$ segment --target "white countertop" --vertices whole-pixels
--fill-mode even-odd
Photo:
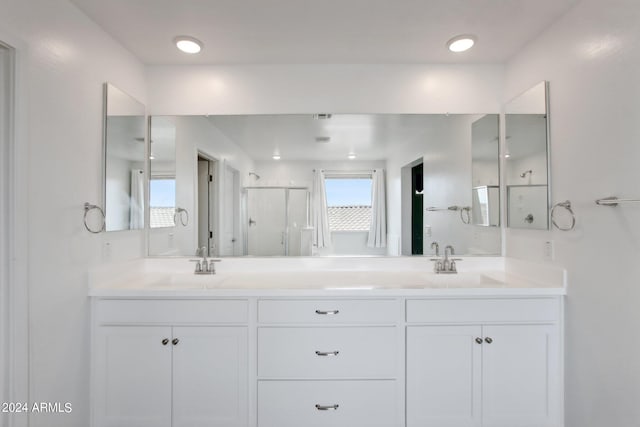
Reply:
[[[334,260],[310,258],[291,259],[237,258],[224,259],[215,275],[197,275],[192,272],[193,265],[182,258],[152,258],[136,260],[116,265],[104,266],[90,273],[89,296],[112,298],[179,298],[257,296],[447,296],[540,296],[563,295],[567,292],[564,270],[554,266],[534,265],[520,261],[494,257],[480,258],[465,258],[458,274],[435,274],[430,263],[419,257],[398,257],[394,258],[339,258]]]

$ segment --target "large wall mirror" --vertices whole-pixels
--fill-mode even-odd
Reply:
[[[144,174],[145,166],[145,137],[146,133],[145,114],[145,106],[126,93],[111,84],[105,83],[104,88],[104,170],[104,187],[105,231],[133,230],[144,228],[144,208],[146,179]]]
[[[506,169],[507,216],[508,228],[549,229],[549,206],[550,200],[549,177],[549,141],[548,118],[548,82],[541,82],[506,104],[505,118],[506,148],[504,153]]]
[[[197,251],[213,256],[335,256],[432,255],[435,241],[441,248],[452,244],[459,255],[499,255],[501,250],[498,201],[492,189],[499,185],[498,114],[436,115],[355,114],[294,114],[290,115],[156,116],[150,118],[150,203],[149,256],[193,256]]]

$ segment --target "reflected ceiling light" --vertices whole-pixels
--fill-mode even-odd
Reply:
[[[356,155],[353,153],[349,153],[348,155],[348,159],[352,160],[356,158]]]
[[[446,45],[451,52],[458,53],[466,51],[470,49],[475,43],[476,37],[472,35],[459,35],[454,37],[448,41]]]
[[[178,36],[173,40],[178,49],[185,53],[191,54],[195,54],[200,52],[203,46],[203,43],[197,39],[189,36]]]
[[[327,120],[331,118],[332,116],[332,114],[328,113],[321,113],[317,114],[314,114],[313,117],[314,119],[319,120]]]
[[[281,156],[279,154],[275,154],[271,157],[275,160],[280,160]]]

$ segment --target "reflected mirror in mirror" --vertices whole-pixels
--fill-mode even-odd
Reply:
[[[198,250],[211,256],[338,256],[432,255],[431,244],[452,245],[460,255],[501,254],[500,229],[496,227],[475,227],[469,222],[476,212],[449,210],[450,206],[471,207],[475,187],[496,185],[497,180],[488,169],[498,163],[497,142],[494,150],[481,150],[482,139],[497,130],[498,115],[295,114],[288,115],[185,116],[153,117],[151,121],[151,179],[170,177],[171,166],[175,166],[175,208],[188,212],[189,220],[182,224],[180,220],[150,229],[149,255],[174,255],[193,256]],[[492,199],[483,205],[490,222],[494,221]],[[159,148],[165,143],[172,148],[165,152],[174,159],[161,158]],[[150,210],[167,207],[167,215],[171,213],[171,203],[154,206],[152,193]],[[475,174],[481,185],[473,185],[473,163],[484,175]],[[474,131],[477,136],[477,159],[473,159]]]
[[[549,205],[550,195],[548,178],[549,174],[548,107],[548,86],[546,82],[541,82],[506,105],[505,123],[506,131],[506,145],[505,154],[507,197],[507,214],[508,228],[549,229]]]
[[[105,105],[104,130],[104,187],[105,231],[114,231],[140,229],[144,228],[144,207],[146,179],[144,175],[145,165],[145,106],[124,92],[107,82],[104,89]]]
[[[496,227],[500,225],[500,177],[499,154],[499,119],[494,115],[487,115],[472,123],[472,223],[477,226],[491,226]]]

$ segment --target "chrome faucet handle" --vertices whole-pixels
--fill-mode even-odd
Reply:
[[[431,249],[435,249],[435,256],[439,256],[439,244],[435,241],[431,243]]]
[[[191,259],[189,261],[191,262],[195,262],[196,263],[195,268],[195,273],[200,273],[203,271],[202,268],[201,260],[197,259]]]
[[[210,260],[209,258],[208,271],[211,274],[216,274],[215,263],[218,262],[222,262],[222,260],[220,259],[215,259],[211,258]]]

